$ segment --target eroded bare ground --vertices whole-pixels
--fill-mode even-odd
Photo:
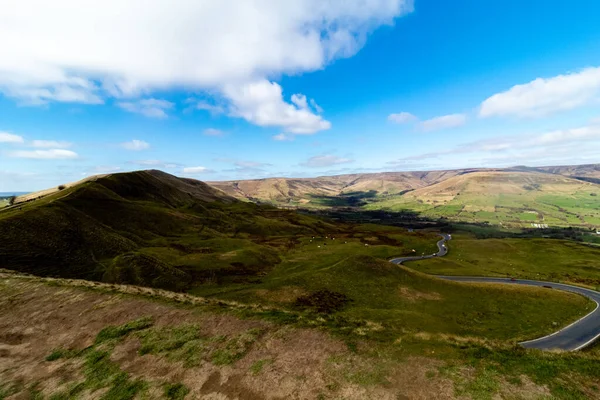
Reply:
[[[227,315],[210,313],[192,305],[180,306],[147,298],[75,287],[50,285],[37,279],[5,274],[0,277],[0,396],[11,399],[48,398],[52,395],[90,399],[115,398],[163,398],[216,399],[449,399],[457,397],[453,381],[435,372],[443,363],[433,358],[412,358],[385,365],[382,381],[371,379],[378,368],[374,361],[351,353],[343,343],[318,330],[298,329],[257,320],[243,320]],[[121,325],[150,316],[154,332],[168,332],[179,327],[198,327],[198,335],[206,339],[178,359],[168,352],[141,350],[145,336],[133,334],[122,335],[110,348],[110,365],[125,373],[130,382],[143,382],[143,389],[132,392],[134,397],[110,397],[110,386],[87,385],[71,396],[67,392],[77,384],[96,379],[89,371],[89,357],[66,357],[46,360],[57,349],[71,351],[101,349],[97,334],[108,326]],[[168,394],[165,388],[167,384],[184,386],[186,391]],[[232,343],[228,338],[246,337],[242,350],[227,343]],[[203,355],[195,358],[191,350]],[[181,350],[172,347],[173,354]]]

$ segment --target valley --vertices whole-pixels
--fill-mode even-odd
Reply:
[[[53,399],[98,397],[108,399],[151,398],[264,398],[270,386],[288,382],[269,398],[396,398],[400,394],[419,399],[441,390],[441,398],[519,398],[524,397],[587,398],[596,391],[598,345],[575,352],[548,352],[520,347],[519,343],[550,334],[591,312],[596,305],[585,297],[566,292],[526,286],[451,282],[431,275],[510,277],[568,283],[596,289],[600,286],[600,247],[572,240],[589,231],[555,227],[547,232],[563,239],[535,237],[541,230],[521,231],[484,223],[452,220],[409,209],[370,208],[382,199],[375,197],[362,206],[292,210],[238,198],[202,182],[153,170],[100,176],[25,199],[0,211],[1,300],[4,322],[0,324],[0,394],[6,398],[19,395]],[[511,179],[504,179],[501,171],[460,173],[396,196],[430,196],[433,204],[485,192],[494,203],[498,182],[520,197],[530,192],[522,186],[536,184],[529,172],[511,172]],[[580,193],[595,193],[594,183],[550,175],[537,181],[541,192],[550,188],[559,196],[568,196],[575,187]],[[448,254],[399,266],[389,262],[393,258],[435,254],[440,230],[453,233]],[[67,321],[68,328],[48,330],[57,320]],[[296,367],[290,363],[300,354],[308,354]],[[438,173],[427,179],[442,179]]]
[[[225,182],[212,182],[213,185],[240,199],[264,202],[278,206],[309,209],[326,209],[332,207],[349,207],[367,210],[412,211],[423,217],[461,222],[492,224],[506,228],[576,227],[593,228],[600,225],[600,204],[599,165],[583,165],[579,166],[545,167],[536,168],[520,167],[501,169],[473,169],[421,172],[395,172],[298,179],[271,178],[260,180]]]

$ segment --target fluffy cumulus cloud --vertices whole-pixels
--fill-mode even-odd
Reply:
[[[328,121],[324,120],[322,116],[317,114],[310,109],[306,97],[300,94],[291,95],[291,103],[286,102],[283,97],[281,85],[267,80],[260,80],[242,85],[228,85],[224,92],[232,103],[231,115],[241,117],[254,124],[266,127],[281,127],[286,133],[295,134],[312,134],[319,131],[329,129],[332,124]]]
[[[364,44],[368,33],[380,26],[393,23],[395,18],[412,10],[413,0],[359,0],[337,1],[307,0],[288,1],[272,0],[181,0],[175,8],[170,0],[107,0],[91,4],[75,0],[4,0],[0,17],[0,37],[12,39],[0,41],[0,92],[23,103],[40,104],[51,102],[103,103],[109,97],[120,98],[119,105],[127,110],[154,117],[165,117],[165,107],[144,105],[137,100],[155,91],[179,88],[220,93],[231,106],[236,115],[263,126],[278,126],[291,133],[308,133],[329,128],[329,123],[316,115],[322,110],[311,99],[312,112],[298,96],[298,102],[288,102],[283,99],[280,87],[268,80],[283,74],[296,74],[320,69],[335,59],[353,56]],[[254,104],[263,99],[266,105]]]
[[[0,132],[0,143],[5,143],[20,144],[24,143],[24,138],[21,136],[14,134],[13,134],[6,132]]]
[[[78,154],[70,150],[62,149],[51,149],[47,150],[27,150],[15,151],[8,153],[12,157],[18,158],[37,159],[74,159],[78,158]]]
[[[388,121],[400,124],[403,124],[417,121],[418,119],[416,116],[410,113],[406,112],[402,112],[398,113],[394,113],[389,115],[388,117]]]
[[[598,98],[600,94],[600,67],[583,69],[578,72],[547,78],[538,78],[528,83],[514,86],[507,91],[495,94],[484,101],[481,105],[479,113],[481,117],[505,116],[520,117],[543,117],[558,112],[573,109],[585,105]]]
[[[136,101],[118,102],[117,106],[129,112],[138,113],[151,118],[168,118],[167,110],[173,108],[174,104],[168,101],[160,99],[149,98],[147,99],[143,99]]]
[[[312,168],[316,168],[327,167],[335,165],[351,163],[355,161],[354,160],[346,158],[339,157],[334,155],[320,155],[318,156],[314,156],[310,158],[305,162],[300,165],[302,166]]]
[[[124,142],[120,144],[120,148],[121,147],[127,150],[136,151],[140,151],[145,150],[150,148],[150,144],[142,140],[139,140],[135,139],[133,140],[128,142]]]
[[[420,126],[422,130],[427,132],[432,131],[445,129],[454,128],[462,126],[466,123],[467,119],[466,115],[462,114],[451,114],[437,117],[427,120],[420,122]]]

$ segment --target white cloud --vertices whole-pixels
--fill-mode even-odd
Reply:
[[[183,169],[183,173],[192,174],[212,173],[213,171],[205,167],[201,166],[197,166],[195,167],[184,167]]]
[[[78,154],[70,150],[60,149],[50,149],[48,150],[40,150],[22,151],[18,151],[10,152],[9,156],[17,158],[40,159],[74,159],[78,158]]]
[[[513,165],[519,162],[523,162],[529,165],[544,163],[550,164],[558,161],[575,164],[582,162],[578,157],[588,156],[593,158],[592,154],[600,152],[600,126],[584,126],[575,128],[539,133],[530,133],[500,137],[476,141],[456,146],[448,149],[410,156],[394,161],[388,162],[388,164],[398,166],[411,165],[416,161],[436,159],[436,160],[454,158],[457,163],[451,165],[445,162],[446,167],[464,167],[466,161],[470,161],[477,167],[486,164],[502,162],[507,165]],[[472,154],[471,159],[467,160],[467,154]]]
[[[300,109],[307,109],[309,108],[307,99],[305,95],[301,94],[293,94],[291,97],[291,102],[295,105]]]
[[[416,116],[410,113],[406,112],[401,112],[399,113],[394,113],[389,115],[388,117],[388,121],[389,121],[400,124],[408,123],[417,121],[418,119]]]
[[[224,113],[225,111],[224,107],[216,105],[213,105],[209,103],[203,101],[199,101],[195,106],[196,108],[200,110],[204,110],[208,111],[213,114],[217,114]]]
[[[600,127],[596,126],[586,126],[584,127],[554,131],[546,133],[530,139],[527,142],[533,145],[552,145],[567,142],[595,140],[600,139]]]
[[[121,102],[117,103],[117,106],[129,112],[142,114],[147,117],[155,118],[159,118],[163,119],[168,117],[166,111],[172,108],[174,104],[168,101],[160,99],[149,98],[133,102]]]
[[[223,131],[218,129],[212,128],[208,128],[203,131],[204,136],[205,135],[212,136],[222,136],[226,133]]]
[[[8,143],[17,144],[24,143],[24,138],[21,136],[13,134],[6,132],[0,132],[0,143]]]
[[[35,140],[31,141],[31,146],[37,148],[67,148],[72,146],[72,143],[68,142],[61,141],[39,140]]]
[[[292,141],[294,138],[294,136],[290,134],[282,133],[275,135],[272,138],[277,141]]]
[[[318,156],[314,156],[310,158],[305,162],[299,165],[312,168],[326,167],[330,166],[335,165],[350,163],[354,162],[354,160],[346,158],[342,158],[334,155],[322,155]]]
[[[540,117],[549,115],[556,112],[573,109],[587,104],[598,97],[600,93],[600,67],[595,67],[564,75],[560,75],[550,78],[538,78],[528,83],[514,86],[507,91],[495,94],[484,101],[481,105],[479,113],[480,117],[505,116],[528,117]]]
[[[232,101],[230,113],[232,116],[241,117],[254,124],[265,127],[281,127],[286,133],[295,134],[312,134],[322,130],[326,130],[331,127],[331,123],[325,120],[319,115],[313,113],[308,107],[305,96],[300,94],[293,94],[292,99],[293,104],[287,103],[283,98],[282,89],[279,84],[265,80],[260,80],[242,85],[228,85],[223,93]]]
[[[52,101],[99,104],[109,97],[122,98],[137,98],[154,92],[177,88],[194,91],[211,91],[229,96],[239,115],[263,126],[282,126],[291,132],[308,133],[328,128],[328,123],[306,113],[298,113],[296,106],[285,103],[282,98],[268,98],[265,107],[251,106],[248,110],[243,92],[253,86],[270,85],[266,79],[287,74],[297,74],[321,69],[334,60],[353,56],[365,43],[367,35],[380,26],[393,24],[395,18],[413,10],[413,0],[359,0],[337,1],[307,0],[286,1],[274,0],[225,0],[219,1],[181,0],[175,8],[171,0],[150,0],[142,3],[132,0],[106,0],[92,6],[83,6],[79,0],[4,0],[0,17],[0,37],[12,39],[0,41],[0,92],[24,102],[41,104]],[[121,107],[161,118],[166,114],[163,107],[142,111],[137,102],[123,101]]]
[[[150,148],[150,144],[144,141],[135,139],[133,140],[128,142],[124,142],[120,144],[121,147],[128,150],[137,151],[145,150]]]
[[[318,105],[314,99],[310,99],[310,104],[315,111],[320,114],[321,113],[324,111],[323,108]]]
[[[449,115],[441,116],[437,117],[427,120],[421,122],[420,125],[421,129],[425,131],[430,131],[439,130],[458,127],[463,125],[467,122],[467,117],[463,114],[451,114]]]

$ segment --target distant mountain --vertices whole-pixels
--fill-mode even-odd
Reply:
[[[269,202],[280,204],[294,203],[308,205],[318,205],[323,198],[348,195],[373,191],[379,194],[396,194],[430,185],[460,174],[466,173],[474,170],[466,169],[464,170],[409,172],[393,172],[354,174],[308,178],[272,178],[249,180],[207,182],[211,185],[236,198],[249,200]]]
[[[590,165],[541,167],[532,167],[520,166],[509,168],[481,168],[435,171],[393,172],[354,174],[308,178],[267,178],[263,179],[207,182],[211,185],[238,199],[272,203],[279,205],[292,205],[306,207],[323,207],[334,204],[341,205],[349,205],[342,201],[334,202],[332,198],[344,199],[350,196],[363,196],[369,194],[373,196],[383,196],[396,195],[437,184],[457,176],[479,172],[496,172],[509,175],[518,172],[542,173],[565,176],[594,183],[600,183],[600,163]]]
[[[364,207],[374,210],[389,210],[393,211],[410,210],[431,218],[445,218],[456,221],[475,222],[483,222],[513,227],[532,227],[567,226],[594,227],[600,225],[600,185],[587,180],[595,178],[575,178],[546,172],[532,171],[505,170],[501,171],[481,171],[454,176],[441,182],[414,190],[403,195],[375,198]]]
[[[564,166],[560,166],[540,167],[536,168],[537,170],[551,173],[573,177],[581,177],[596,178],[600,178],[600,164],[584,164],[586,165]]]

